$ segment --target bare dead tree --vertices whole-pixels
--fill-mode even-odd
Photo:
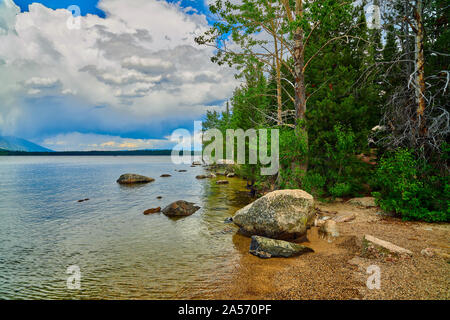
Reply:
[[[391,23],[395,24],[400,51],[393,61],[378,62],[368,70],[366,74],[361,75],[362,79],[375,72],[384,72],[384,77],[388,78],[392,69],[396,66],[402,80],[393,90],[386,103],[383,107],[383,115],[378,128],[383,128],[373,132],[371,138],[380,146],[389,150],[394,150],[401,147],[413,149],[420,158],[428,161],[443,152],[442,147],[447,140],[450,132],[449,83],[450,79],[449,70],[429,70],[427,75],[425,69],[427,57],[441,55],[444,61],[448,60],[449,52],[435,52],[427,51],[425,47],[427,32],[424,27],[424,11],[428,17],[437,14],[430,11],[429,1],[417,0],[413,2],[404,0],[390,1],[386,6],[388,14],[396,13]],[[437,164],[448,173],[448,163],[441,163]],[[449,66],[448,61],[444,66]]]
[[[430,159],[434,155],[442,153],[442,144],[447,141],[450,133],[450,121],[449,88],[450,76],[448,70],[425,78],[426,88],[426,92],[424,98],[427,104],[422,117],[426,120],[426,131],[422,133],[421,128],[422,124],[417,120],[417,103],[415,95],[415,88],[409,87],[398,88],[391,97],[384,109],[384,113],[380,123],[383,129],[373,133],[374,139],[377,140],[379,145],[384,147],[389,150],[394,150],[397,148],[408,148],[416,150],[416,153],[424,160]],[[447,163],[442,164],[447,172],[449,168]]]

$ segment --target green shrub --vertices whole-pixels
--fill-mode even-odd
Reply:
[[[304,190],[312,194],[317,197],[322,198],[325,194],[325,193],[326,177],[323,176],[318,173],[313,172],[309,171],[302,179],[302,185]]]
[[[428,164],[419,162],[411,151],[405,149],[401,149],[395,152],[385,155],[381,160],[376,172],[376,181],[379,191],[372,193],[383,210],[394,212],[406,220],[422,220],[430,222],[445,221],[449,221],[450,216],[449,209],[449,180],[447,175],[442,176]]]
[[[280,131],[279,147],[280,157],[280,172],[279,187],[282,189],[296,189],[302,187],[302,179],[306,173],[297,165],[305,161],[308,149],[307,136],[301,129],[297,128],[293,130],[289,128],[281,128]]]
[[[363,189],[363,184],[367,182],[370,170],[369,166],[356,158],[356,153],[359,148],[356,142],[355,135],[351,129],[347,129],[338,124],[334,126],[333,131],[329,133],[321,148],[322,152],[311,158],[311,170],[318,173],[322,176],[326,178],[326,189],[324,193],[333,197],[352,196],[358,195]]]
[[[324,139],[320,146],[310,146],[309,149],[314,148],[314,152],[308,152],[308,145],[305,134],[299,130],[282,130],[280,136],[280,188],[285,189],[300,188],[310,193],[319,198],[323,198],[330,195],[334,197],[352,196],[360,193],[363,188],[362,185],[367,182],[370,170],[368,165],[357,159],[355,153],[358,148],[353,131],[338,124],[334,126],[333,131],[323,134]],[[306,173],[294,164],[299,164],[306,159],[308,160],[308,170]]]
[[[352,185],[346,182],[341,182],[343,183],[337,183],[329,189],[330,194],[334,197],[340,197],[348,195],[352,193]]]

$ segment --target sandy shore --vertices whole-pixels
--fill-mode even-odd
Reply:
[[[219,289],[209,298],[216,299],[450,299],[450,224],[433,224],[417,222],[404,222],[399,219],[379,215],[379,208],[365,208],[345,203],[319,203],[315,205],[323,214],[331,216],[343,213],[354,213],[356,217],[353,221],[338,223],[340,235],[336,240],[330,242],[319,237],[317,228],[309,229],[307,245],[313,248],[315,252],[292,258],[284,258],[260,259],[248,253],[250,239],[237,234],[233,236],[233,242],[241,254],[240,260],[235,266],[234,270],[227,281],[221,281],[217,285]],[[373,259],[360,258],[362,238],[366,233],[413,251],[413,256],[409,258],[382,257]],[[381,275],[381,289],[369,290],[365,284],[369,276],[366,272],[369,265],[376,265],[380,267]],[[426,248],[432,248],[436,253],[431,257],[422,255],[421,251]]]

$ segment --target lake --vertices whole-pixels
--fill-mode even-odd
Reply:
[[[3,156],[0,160],[0,299],[183,299],[207,297],[216,290],[218,281],[226,280],[241,254],[232,241],[235,226],[223,223],[226,218],[233,215],[235,211],[251,201],[245,186],[245,181],[230,177],[230,185],[215,185],[215,179],[196,180],[194,176],[205,173],[204,168],[173,164],[168,156],[80,156],[76,157],[56,156]],[[172,220],[163,214],[143,215],[144,210],[159,206],[163,208],[175,200],[184,200],[194,202],[202,208],[190,216]],[[122,173],[136,173],[155,178],[154,182],[142,185],[122,186],[115,182]],[[81,290],[67,289],[67,267],[77,265],[81,272]],[[172,174],[170,178],[160,178],[163,173]],[[186,168],[187,172],[176,172],[180,169]],[[90,198],[82,203],[77,200]]]

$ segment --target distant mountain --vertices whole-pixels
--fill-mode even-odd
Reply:
[[[52,152],[52,150],[43,147],[33,143],[24,139],[19,138],[10,136],[0,136],[0,149],[2,149],[12,151],[38,152]]]

